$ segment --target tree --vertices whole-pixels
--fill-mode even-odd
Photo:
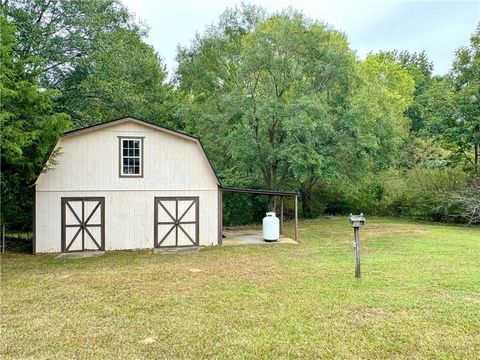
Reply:
[[[176,99],[171,87],[166,82],[167,74],[161,59],[143,40],[147,30],[135,21],[133,17],[119,0],[71,0],[67,1],[51,0],[14,0],[7,8],[7,13],[17,27],[18,45],[15,50],[19,56],[31,55],[43,60],[34,64],[33,71],[37,74],[42,85],[46,88],[53,88],[60,91],[60,95],[56,100],[56,110],[71,115],[75,129],[126,115],[133,115],[176,127],[174,112]]]
[[[355,59],[343,35],[307,18],[292,10],[267,17],[262,9],[244,5],[239,9],[227,10],[221,18],[219,24],[211,28],[202,36],[198,36],[189,48],[181,48],[178,55],[179,65],[177,77],[180,88],[191,100],[194,121],[187,126],[203,137],[217,167],[225,170],[222,174],[243,174],[248,176],[250,185],[279,190],[291,183],[295,186],[308,180],[313,176],[320,177],[336,165],[328,159],[333,149],[330,145],[335,136],[334,120],[343,112],[345,99],[349,96],[354,74]],[[223,181],[230,185],[235,179],[228,178]]]
[[[172,88],[166,82],[167,74],[161,60],[150,45],[145,44],[137,33],[128,29],[117,29],[95,39],[90,55],[79,62],[73,71],[66,78],[60,87],[61,95],[58,100],[58,108],[72,116],[76,127],[86,126],[103,121],[128,115],[132,115],[165,125],[176,126],[173,117],[175,106],[175,99]]]
[[[400,149],[407,137],[410,124],[405,114],[406,111],[412,103],[415,83],[413,79],[401,65],[394,63],[388,54],[381,53],[377,54],[371,54],[363,61],[358,64],[358,71],[360,82],[352,95],[346,117],[348,122],[357,124],[355,129],[357,133],[353,135],[350,152],[356,159],[355,163],[360,166],[366,171],[376,171],[386,169],[397,161]]]
[[[141,35],[145,34],[145,30],[133,21],[126,8],[117,0],[71,0],[67,1],[55,0],[16,0],[5,2],[6,12],[16,27],[16,32],[18,41],[16,51],[20,57],[33,56],[44,61],[35,64],[35,72],[40,75],[40,80],[43,86],[50,86],[60,84],[70,72],[75,69],[77,64],[88,56],[92,51],[96,39],[109,32],[119,29],[129,29]]]
[[[422,116],[421,110],[422,106],[422,96],[428,89],[434,80],[432,72],[433,70],[433,63],[428,58],[424,51],[417,53],[411,53],[407,51],[400,51],[394,50],[394,51],[383,53],[393,62],[402,66],[412,77],[415,83],[414,98],[412,103],[405,112],[405,115],[411,120],[411,130],[415,133],[417,133],[425,127],[425,120]]]
[[[458,50],[453,64],[452,75],[457,95],[457,104],[460,115],[457,122],[460,123],[462,128],[465,129],[464,136],[458,136],[457,142],[465,142],[473,145],[473,164],[475,168],[475,173],[478,174],[478,170],[480,157],[480,22],[475,32],[470,39],[470,46],[462,48]]]
[[[473,171],[474,174],[479,174],[480,160],[480,53],[480,23],[470,40],[470,46],[461,48],[457,51],[451,72],[448,77],[433,84],[425,96],[425,104],[423,111],[428,121],[428,134],[436,139],[443,142],[445,146],[451,149],[455,159],[464,159]]]
[[[0,19],[0,28],[2,37],[1,46],[0,87],[1,101],[0,116],[1,138],[1,155],[2,175],[1,180],[2,216],[1,222],[21,221],[27,224],[31,218],[31,209],[32,199],[27,187],[32,184],[42,169],[51,145],[58,139],[60,133],[68,129],[70,124],[68,115],[54,112],[54,100],[58,93],[54,90],[42,88],[37,80],[39,74],[33,71],[41,60],[31,56],[19,57],[16,49],[18,42],[15,36],[15,28],[2,13]]]

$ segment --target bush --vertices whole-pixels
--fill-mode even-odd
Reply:
[[[472,198],[471,193],[476,193],[475,189],[466,192],[469,176],[460,168],[444,168],[434,169],[414,168],[403,170],[390,170],[374,174],[366,174],[354,181],[347,179],[333,183],[328,186],[317,186],[310,196],[312,212],[317,215],[319,211],[329,214],[344,214],[361,212],[372,215],[408,216],[436,221],[455,222],[470,222],[467,214],[477,210],[472,209],[475,200],[466,200]]]
[[[457,215],[468,222],[468,224],[480,224],[480,178],[475,178],[477,179],[473,179],[469,185],[462,193],[456,194],[451,195],[450,198],[457,206],[460,210]]]
[[[391,215],[402,215],[429,219],[435,221],[465,221],[465,218],[456,216],[461,212],[459,203],[451,199],[455,194],[459,194],[465,191],[468,181],[468,174],[459,168],[427,169],[416,169],[400,171],[390,171],[384,175],[386,189],[384,198],[379,206],[382,212]]]

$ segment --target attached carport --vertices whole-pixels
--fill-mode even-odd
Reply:
[[[219,223],[219,244],[222,245],[223,243],[223,239],[222,235],[223,229],[223,199],[222,195],[224,192],[253,194],[267,196],[275,196],[280,198],[280,214],[279,218],[280,222],[280,234],[283,234],[284,214],[284,198],[288,196],[294,196],[294,239],[297,243],[299,242],[298,235],[298,199],[299,193],[295,192],[268,190],[255,189],[233,188],[219,187],[218,203]]]

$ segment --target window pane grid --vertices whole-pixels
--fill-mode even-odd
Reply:
[[[122,139],[122,175],[141,175],[140,144],[140,140],[134,139]]]

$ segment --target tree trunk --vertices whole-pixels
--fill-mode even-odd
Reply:
[[[480,136],[480,125],[477,125],[475,129],[476,134],[477,136],[476,137],[477,141],[474,144],[474,165],[475,169],[474,170],[476,175],[479,175],[479,161],[480,153],[479,155],[480,149],[480,144],[478,143],[478,139]]]
[[[312,208],[312,196],[313,190],[318,181],[318,178],[314,177],[312,177],[312,178],[301,184],[300,190],[301,202],[303,217],[307,218],[311,218],[313,217]]]
[[[477,143],[475,144],[474,145],[474,163],[476,167],[479,165],[479,144]]]
[[[301,202],[303,217],[308,218],[312,217],[311,216],[310,198],[310,194],[308,191],[308,190],[303,189],[300,191],[301,195]]]
[[[264,171],[262,171],[267,191],[268,190],[277,190],[276,168],[273,165],[267,166],[268,165],[264,166]],[[275,196],[270,196],[268,201],[267,203],[267,207],[268,211],[272,211],[276,212],[277,202],[277,197]]]
[[[276,196],[270,196],[268,201],[267,204],[267,210],[271,212],[275,212],[277,213],[276,209],[277,207],[277,203]]]

